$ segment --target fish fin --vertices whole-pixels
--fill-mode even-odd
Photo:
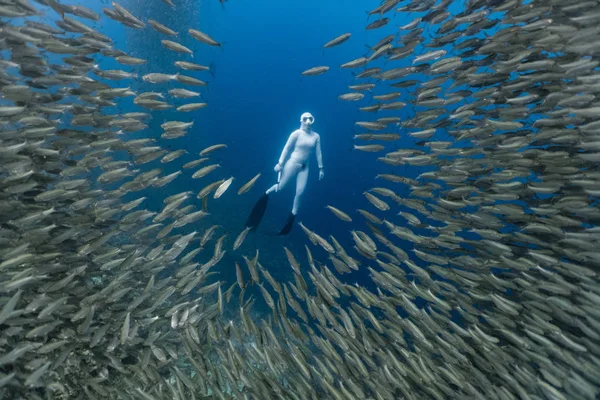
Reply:
[[[216,75],[216,65],[214,61],[209,65],[209,72],[211,76],[215,77]]]

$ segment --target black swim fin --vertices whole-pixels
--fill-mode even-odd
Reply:
[[[295,220],[295,215],[292,213],[291,212],[288,216],[288,218],[285,225],[282,229],[278,234],[279,235],[287,235],[291,230],[293,226],[294,218]]]
[[[252,231],[257,228],[266,210],[268,202],[268,194],[264,193],[257,201],[254,206],[248,218],[245,226],[251,228]]]

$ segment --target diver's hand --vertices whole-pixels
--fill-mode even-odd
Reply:
[[[321,168],[319,171],[319,180],[322,180],[324,177],[324,170]]]
[[[280,172],[282,169],[283,168],[281,164],[278,163],[274,168],[275,173],[276,172]]]

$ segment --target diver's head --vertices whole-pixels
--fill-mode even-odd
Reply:
[[[301,123],[301,128],[307,131],[311,129],[311,127],[315,120],[311,113],[306,112],[301,115],[300,121]]]

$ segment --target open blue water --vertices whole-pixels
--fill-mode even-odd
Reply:
[[[142,20],[154,19],[180,32],[176,38],[164,36],[150,28],[135,31],[103,17],[99,30],[114,39],[117,48],[133,56],[147,59],[148,63],[139,67],[121,66],[108,57],[99,62],[102,69],[121,69],[138,73],[140,77],[150,72],[181,73],[207,81],[207,88],[186,87],[201,92],[209,107],[193,112],[153,111],[148,130],[127,135],[131,138],[152,137],[172,150],[185,148],[188,154],[168,164],[161,164],[159,160],[142,166],[143,171],[162,167],[165,175],[180,170],[182,165],[197,158],[202,149],[217,143],[226,143],[228,148],[211,154],[209,163],[219,163],[221,167],[201,180],[190,178],[195,169],[187,170],[173,182],[159,190],[153,189],[127,195],[132,199],[141,195],[147,196],[146,209],[159,212],[165,197],[187,190],[194,192],[193,202],[201,209],[201,202],[194,195],[208,184],[217,180],[235,177],[234,183],[227,193],[217,201],[210,197],[208,209],[211,215],[196,225],[189,225],[172,233],[202,232],[213,224],[221,225],[214,238],[227,234],[226,248],[230,250],[257,197],[277,180],[273,168],[290,133],[299,127],[300,113],[310,111],[316,118],[314,128],[321,136],[325,178],[319,182],[315,158],[311,158],[309,180],[297,220],[326,238],[331,234],[353,255],[351,230],[369,231],[364,219],[355,209],[366,209],[400,226],[406,222],[397,211],[414,212],[384,198],[393,208],[384,214],[375,209],[362,194],[374,186],[392,188],[399,196],[408,196],[407,186],[374,179],[377,174],[392,173],[414,178],[426,169],[415,167],[393,167],[375,160],[394,149],[414,147],[416,142],[400,126],[390,125],[383,133],[400,133],[402,138],[395,142],[382,142],[387,148],[380,153],[365,153],[353,149],[354,141],[354,134],[367,132],[354,126],[356,121],[371,121],[384,116],[414,117],[414,110],[408,108],[398,111],[360,112],[358,108],[372,104],[372,95],[401,91],[400,101],[413,97],[413,88],[399,89],[380,83],[359,102],[338,101],[338,96],[351,91],[347,85],[375,82],[372,78],[357,80],[353,76],[365,68],[341,69],[340,64],[370,54],[368,49],[388,34],[407,34],[397,28],[425,13],[412,13],[405,19],[390,14],[390,23],[379,29],[368,31],[364,27],[379,16],[368,17],[366,10],[375,8],[379,2],[332,1],[325,3],[319,0],[283,2],[230,0],[222,4],[218,0],[178,1],[175,11],[160,1],[146,2],[131,0],[121,3]],[[289,281],[292,274],[281,246],[288,246],[306,268],[305,244],[310,244],[297,224],[287,237],[275,237],[271,234],[281,228],[291,208],[295,186],[294,182],[284,191],[271,196],[269,208],[257,232],[251,233],[238,251],[229,251],[217,268],[218,279],[232,283],[235,279],[234,261],[243,264],[242,254],[251,258],[259,248],[261,263],[279,280]],[[106,81],[113,86],[129,86],[138,93],[149,91],[165,93],[172,88],[185,86],[177,82],[151,84],[138,80]],[[168,120],[195,121],[188,136],[172,140],[161,139],[161,124]],[[211,47],[195,40],[186,32],[190,27],[208,34],[224,45],[220,48]],[[194,57],[166,50],[159,42],[163,39],[175,40],[193,50]],[[211,66],[212,72],[182,71],[172,64],[179,59]],[[398,68],[411,65],[412,57],[389,62],[384,57],[369,63],[368,67]],[[364,286],[371,287],[365,262],[360,270],[343,278],[348,282],[360,281]],[[148,111],[134,105],[131,98],[124,98],[112,112]],[[351,39],[338,47],[323,49],[324,43],[346,32],[352,33]],[[236,194],[239,187],[260,171],[261,177],[250,192],[240,196]],[[302,77],[302,71],[323,64],[331,68],[324,76]],[[351,214],[353,223],[341,222],[326,207],[332,205]],[[327,259],[324,250],[310,246],[317,260],[325,263]],[[212,257],[212,244],[198,256],[199,263]],[[409,253],[413,247],[409,242],[398,240],[394,243]],[[415,54],[428,52],[427,41],[417,47]],[[110,4],[85,4],[99,11]],[[449,138],[441,128],[436,135],[442,140]],[[460,5],[453,5],[449,10],[454,13],[462,11]],[[180,99],[174,105],[196,101]],[[446,48],[452,54],[452,44]]]

